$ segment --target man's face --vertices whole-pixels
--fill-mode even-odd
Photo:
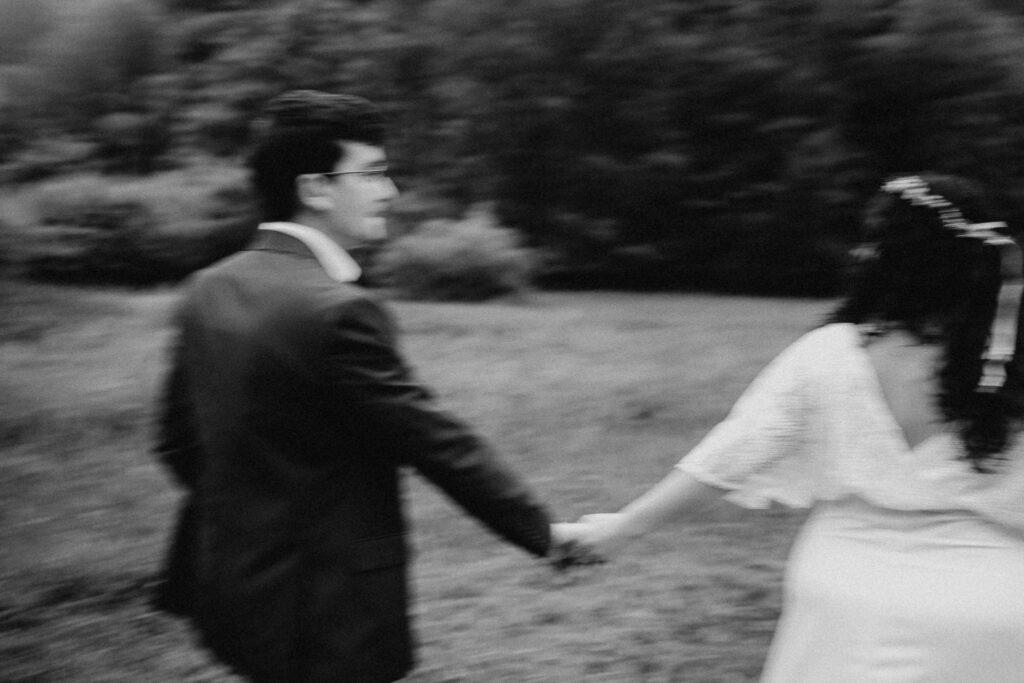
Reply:
[[[385,213],[391,200],[398,195],[397,188],[387,174],[386,156],[383,148],[363,143],[346,141],[340,143],[346,153],[326,179],[329,184],[327,192],[331,200],[331,208],[327,210],[325,217],[333,237],[342,245],[354,245],[386,238]]]

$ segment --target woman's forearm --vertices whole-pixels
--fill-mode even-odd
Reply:
[[[598,555],[607,557],[615,554],[631,541],[652,531],[674,519],[687,518],[707,508],[723,495],[724,490],[703,483],[681,470],[674,469],[657,484],[617,513],[584,515],[577,524],[557,525],[560,533]]]
[[[704,510],[721,498],[725,490],[705,484],[680,469],[674,469],[650,489],[621,510],[623,528],[620,533],[632,539],[650,532],[672,520],[686,519]]]

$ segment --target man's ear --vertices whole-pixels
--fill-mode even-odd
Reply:
[[[305,207],[315,211],[326,211],[333,208],[333,201],[329,193],[329,186],[325,177],[317,174],[304,174],[296,177],[296,191],[299,202]]]

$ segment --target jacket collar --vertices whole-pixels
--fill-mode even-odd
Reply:
[[[272,244],[293,251],[272,236],[279,234],[286,235],[302,243],[313,255],[327,274],[333,279],[339,282],[354,282],[359,279],[362,273],[360,267],[348,253],[329,237],[322,232],[306,225],[288,222],[271,222],[259,224],[258,230],[263,231],[260,242],[268,248]]]

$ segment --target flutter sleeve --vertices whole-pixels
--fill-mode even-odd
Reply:
[[[676,466],[704,483],[728,490],[727,499],[743,507],[762,508],[775,501],[798,507],[808,507],[814,499],[814,478],[811,442],[815,402],[813,394],[812,365],[820,360],[822,337],[820,330],[810,333],[795,342],[766,366],[744,392],[725,419],[710,431],[706,437]]]

